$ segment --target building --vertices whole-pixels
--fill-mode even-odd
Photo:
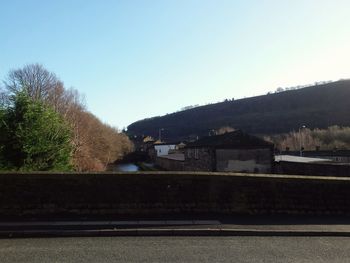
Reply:
[[[323,158],[292,156],[294,155],[275,155],[274,173],[279,174],[302,175],[323,176],[327,176],[350,177],[350,163],[345,163],[335,162],[332,158],[326,159],[322,156]]]
[[[185,170],[184,165],[184,154],[182,153],[172,153],[172,154],[160,156],[156,158],[156,163],[157,167],[160,167],[165,170],[170,171],[183,171]]]
[[[330,162],[333,160],[329,159],[319,158],[303,157],[292,155],[275,155],[275,162],[284,162],[303,163],[313,163]]]
[[[153,147],[154,142],[155,142],[153,138],[149,136],[143,136],[145,135],[140,136],[136,136],[137,135],[130,137],[130,138],[134,145],[134,151],[139,152],[147,152],[150,147]]]
[[[157,157],[160,156],[168,155],[169,153],[169,151],[174,150],[176,149],[176,145],[178,144],[172,143],[157,143],[153,145],[155,146],[154,147]]]
[[[207,171],[230,172],[270,173],[272,172],[272,170],[274,159],[273,154],[274,148],[273,144],[262,139],[242,132],[239,130],[219,135],[205,137],[189,144],[185,147],[184,169],[190,171]]]
[[[342,163],[350,163],[350,150],[339,150],[335,149],[333,150],[323,150],[307,151],[303,151],[302,154],[305,157],[328,159],[332,160],[333,162]],[[298,156],[300,155],[300,151],[285,151],[281,153],[284,155],[291,155]]]

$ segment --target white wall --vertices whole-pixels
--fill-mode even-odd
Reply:
[[[154,146],[156,151],[158,157],[159,156],[168,155],[169,151],[170,150],[171,150],[175,149],[176,145],[156,145]]]

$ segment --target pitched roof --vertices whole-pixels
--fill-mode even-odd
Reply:
[[[158,145],[178,145],[182,143],[183,142],[160,142],[159,140],[153,144]]]
[[[241,131],[241,130],[231,132],[220,135],[204,137],[194,142],[187,144],[186,148],[206,147],[223,148],[250,148],[269,147],[273,147],[273,144],[255,136],[250,135]]]

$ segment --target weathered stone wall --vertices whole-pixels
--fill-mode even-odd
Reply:
[[[215,171],[216,167],[216,165],[215,150],[214,150],[210,148],[189,148],[185,150],[185,159],[184,166],[186,171]]]
[[[161,157],[157,157],[156,161],[156,165],[168,171],[183,171],[185,170],[184,165],[184,161],[170,159]]]
[[[245,150],[237,149],[216,149],[216,156],[217,160],[216,163],[216,171],[221,172],[239,172],[262,173],[271,173],[272,167],[272,154],[271,149],[265,148],[267,149],[243,149]]]
[[[275,162],[274,167],[274,173],[279,174],[310,175],[310,174],[318,176],[333,176],[350,177],[350,164],[337,164],[315,163],[301,163],[293,162],[281,161],[279,162]]]
[[[97,174],[0,174],[0,218],[24,216],[77,216],[104,215],[127,216],[137,215],[146,216],[152,216],[168,214],[172,215],[214,213],[227,214],[333,214],[350,215],[350,178],[331,177],[264,175],[215,173],[165,172],[139,172],[141,173]]]

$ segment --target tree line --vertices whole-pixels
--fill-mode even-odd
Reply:
[[[301,146],[305,150],[336,150],[334,149],[343,150],[350,150],[350,127],[343,127],[334,125],[325,129],[317,129],[301,128],[300,131],[293,131],[288,133],[276,135],[269,136],[265,136],[265,139],[274,143],[275,147],[276,148],[283,151],[288,148],[292,151],[299,151]]]
[[[120,158],[132,150],[132,144],[126,135],[118,131],[119,130],[102,122],[95,116],[87,110],[83,99],[79,92],[73,88],[67,89],[59,78],[39,64],[30,64],[22,68],[10,71],[0,92],[0,170],[52,170],[101,171],[105,170],[108,164]]]

